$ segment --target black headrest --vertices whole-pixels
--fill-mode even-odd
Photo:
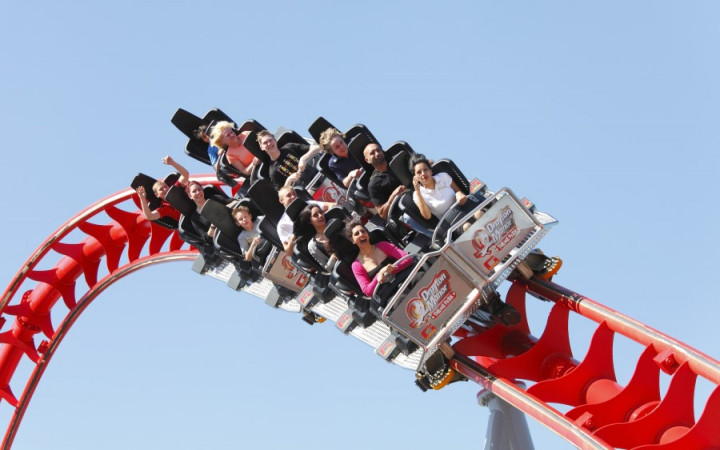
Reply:
[[[185,149],[185,153],[189,156],[205,164],[210,165],[211,164],[207,149],[209,144],[208,144],[203,141],[198,139],[193,138],[188,140]]]
[[[389,164],[389,168],[398,180],[404,185],[409,188],[412,187],[413,174],[410,171],[408,167],[409,154],[407,151],[401,150],[393,157]]]
[[[207,185],[203,187],[203,189],[204,195],[206,199],[209,199],[215,196],[223,197],[228,199],[228,195],[219,187],[211,184],[212,185]]]
[[[284,212],[284,208],[278,199],[278,194],[270,181],[266,179],[254,181],[248,190],[248,196],[267,218],[268,217],[275,225]]]
[[[367,127],[363,124],[356,124],[345,132],[346,141],[348,142],[352,139],[359,134],[364,134],[371,142],[380,143]]]
[[[241,230],[235,223],[230,210],[225,204],[214,199],[208,199],[200,212],[201,215],[206,218],[221,231],[227,235],[236,238]]]
[[[195,115],[179,107],[171,119],[171,123],[187,137],[192,141],[194,138],[194,132],[199,126],[203,124],[203,120]]]
[[[131,189],[137,190],[138,187],[142,186],[145,188],[146,198],[148,202],[150,209],[153,210],[157,209],[160,205],[162,201],[155,195],[152,188],[156,181],[157,180],[147,175],[142,173],[138,173],[133,179],[130,185]]]
[[[270,159],[268,155],[261,149],[259,144],[257,140],[257,135],[259,130],[252,130],[245,140],[243,146],[249,151],[256,157],[261,161],[266,164],[270,164]]]
[[[136,189],[142,185],[145,189],[147,199],[151,210],[153,210],[160,206],[162,200],[155,195],[153,190],[153,186],[157,180],[143,173],[138,173],[134,178],[130,184],[131,188]],[[176,183],[180,176],[178,173],[171,173],[163,180],[170,188]]]
[[[313,139],[319,144],[320,140],[320,136],[323,132],[329,128],[336,128],[334,125],[321,116],[316,119],[310,126],[308,130]]]
[[[345,227],[345,220],[336,218],[329,218],[326,223],[325,235],[329,237],[329,236],[334,235],[338,233],[342,233]]]
[[[345,220],[348,216],[345,209],[340,206],[335,206],[326,211],[324,215],[325,215],[326,221],[333,219]]]
[[[164,179],[164,181],[169,187],[174,185],[178,180],[180,178],[180,174],[178,173],[169,173]]]
[[[277,142],[278,148],[281,148],[285,145],[289,143],[307,144],[307,141],[300,135],[296,132],[292,130],[281,127],[276,131],[275,135]]]
[[[388,239],[383,230],[379,228],[377,228],[370,231],[368,232],[370,241],[372,244],[376,244],[379,242],[384,241],[388,241]]]
[[[277,231],[276,225],[267,220],[267,217],[262,217],[255,220],[260,221],[256,223],[262,236],[274,246],[280,249],[284,248],[279,238]]]
[[[196,211],[197,207],[194,201],[189,198],[183,187],[174,185],[173,184],[168,191],[165,199],[172,207],[176,209],[182,214],[189,217],[192,213]]]
[[[261,124],[253,119],[248,119],[239,127],[238,132],[251,131],[259,131],[265,129],[267,129]]]
[[[301,211],[307,206],[307,202],[301,198],[297,198],[291,202],[285,210],[285,212],[292,221],[295,221],[298,217]]]
[[[356,159],[366,172],[371,172],[374,170],[373,166],[366,162],[364,156],[363,152],[366,146],[371,143],[378,143],[364,133],[359,133],[353,137],[350,141],[348,145],[348,150],[352,157]]]
[[[453,180],[460,189],[466,195],[470,193],[470,184],[468,180],[453,161],[448,159],[443,159],[433,163],[432,169],[434,174],[442,172],[447,173],[451,176]]]
[[[236,208],[239,206],[244,206],[250,209],[253,218],[257,218],[264,215],[264,212],[260,209],[258,207],[251,198],[246,197],[246,198],[241,199],[236,203],[234,207]]]
[[[225,121],[233,123],[235,122],[226,114],[218,108],[211,108],[203,117],[203,123],[209,124],[213,122]]]

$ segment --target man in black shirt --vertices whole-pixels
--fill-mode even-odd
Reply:
[[[378,214],[384,219],[386,219],[390,206],[395,198],[404,192],[406,188],[400,182],[390,171],[383,151],[377,143],[369,143],[362,152],[366,162],[373,166],[374,170],[368,184],[368,192],[373,203],[377,209]]]
[[[306,165],[308,160],[320,152],[320,147],[316,144],[287,143],[282,148],[278,148],[276,139],[273,134],[266,130],[258,132],[257,138],[261,149],[269,155],[271,161],[269,168],[269,177],[276,190],[285,185],[291,185],[299,179]]]

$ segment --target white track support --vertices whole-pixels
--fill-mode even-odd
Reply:
[[[477,395],[478,403],[482,406],[487,406],[490,410],[485,441],[484,446],[484,450],[533,450],[534,448],[525,415],[519,410],[515,408],[491,392],[486,390],[481,390]]]

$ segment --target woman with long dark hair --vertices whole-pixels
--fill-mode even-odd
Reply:
[[[394,274],[398,273],[409,267],[414,261],[409,257],[400,262],[396,262],[406,256],[406,252],[387,241],[382,241],[372,245],[368,231],[360,220],[352,220],[347,224],[345,229],[349,238],[357,247],[359,251],[355,260],[352,264],[352,269],[358,283],[366,296],[372,297],[377,285],[388,282]]]

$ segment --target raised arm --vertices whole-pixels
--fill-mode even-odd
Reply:
[[[296,238],[294,234],[291,234],[288,239],[288,240],[283,242],[283,248],[285,252],[289,255],[293,253],[295,244]]]
[[[185,168],[174,160],[171,156],[167,155],[162,160],[164,164],[172,166],[180,175],[180,178],[178,179],[178,183],[183,186],[187,185],[189,178],[189,173],[186,168]]]
[[[303,172],[305,169],[308,161],[316,155],[320,153],[322,149],[319,145],[315,144],[311,144],[309,150],[299,158],[298,169],[299,172]]]
[[[157,220],[162,216],[156,211],[152,211],[149,206],[148,199],[147,201],[145,189],[142,185],[136,189],[136,193],[137,193],[140,201],[141,209],[144,217],[148,220]]]
[[[361,175],[363,170],[360,168],[350,171],[350,172],[346,177],[342,179],[342,183],[347,189],[353,180]]]
[[[261,237],[260,236],[256,236],[252,241],[244,256],[245,261],[250,261],[254,258],[255,251],[261,239]]]

